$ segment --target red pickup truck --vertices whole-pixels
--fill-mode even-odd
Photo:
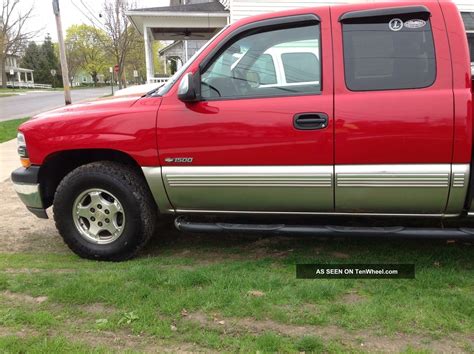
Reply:
[[[433,236],[446,235],[474,237],[474,229],[455,227],[451,229],[395,226],[327,226],[327,220],[340,225],[349,217],[407,217],[458,218],[459,223],[470,215],[473,195],[472,111],[471,72],[468,45],[460,13],[454,4],[447,0],[412,0],[299,9],[247,18],[224,28],[191,59],[163,86],[143,96],[106,100],[70,106],[39,115],[21,126],[18,135],[19,153],[24,166],[11,174],[18,195],[30,210],[39,217],[47,217],[45,209],[52,205],[57,228],[69,247],[81,257],[108,260],[121,260],[131,258],[154,233],[156,217],[160,214],[174,214],[177,229],[196,232],[242,231],[325,235],[356,234]],[[309,217],[289,221],[291,215]],[[264,223],[257,217],[266,216]]]

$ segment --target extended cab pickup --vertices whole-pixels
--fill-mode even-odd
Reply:
[[[133,257],[154,232],[158,214],[174,214],[177,228],[189,231],[245,231],[323,234],[370,234],[434,236],[450,233],[455,236],[474,236],[474,229],[455,227],[451,229],[419,228],[402,226],[370,227],[324,226],[328,215],[336,225],[349,217],[416,217],[453,218],[460,223],[469,217],[474,189],[472,179],[472,84],[468,45],[461,17],[455,5],[447,0],[419,0],[316,7],[269,14],[244,19],[224,28],[172,77],[165,85],[141,97],[126,97],[70,106],[39,115],[21,126],[18,135],[19,152],[24,166],[12,173],[12,180],[20,197],[29,209],[39,217],[47,217],[46,209],[52,205],[57,228],[70,248],[82,257],[109,260],[121,260]],[[297,219],[298,223],[282,221],[291,215],[312,217]],[[264,225],[257,217],[262,215],[266,217]]]

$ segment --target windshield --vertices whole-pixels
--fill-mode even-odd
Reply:
[[[202,52],[229,26],[227,25],[218,32],[202,47],[178,70],[175,73],[165,84],[150,92],[146,95],[152,95],[161,96],[167,93],[189,67]]]

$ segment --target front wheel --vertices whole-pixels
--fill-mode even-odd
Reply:
[[[95,162],[77,168],[68,174],[60,183],[55,194],[53,210],[56,227],[69,248],[81,257],[90,259],[116,261],[122,261],[133,257],[146,243],[153,234],[156,218],[156,206],[143,178],[130,167],[112,162]]]

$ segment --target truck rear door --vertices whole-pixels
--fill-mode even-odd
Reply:
[[[438,2],[430,2],[422,6],[409,4],[396,8],[386,5],[361,5],[355,12],[353,7],[345,6],[332,8],[335,76],[335,208],[337,212],[396,214],[442,214],[446,208],[451,180],[451,168],[453,149],[453,99],[450,51],[442,14]]]

